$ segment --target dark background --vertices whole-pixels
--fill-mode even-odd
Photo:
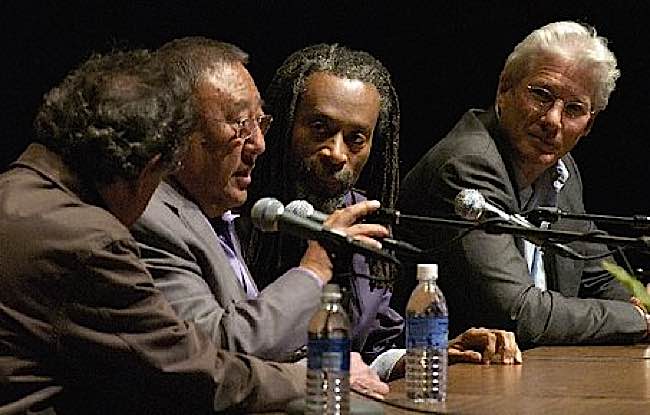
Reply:
[[[2,56],[0,114],[3,149],[0,153],[0,167],[4,167],[20,153],[31,139],[31,122],[43,94],[60,81],[68,71],[92,53],[106,51],[116,46],[156,48],[170,39],[190,35],[201,35],[237,44],[251,55],[249,69],[263,92],[274,71],[289,53],[306,45],[321,42],[339,42],[352,48],[366,50],[381,60],[391,72],[400,98],[402,114],[401,171],[402,177],[427,149],[444,135],[469,107],[487,107],[493,100],[499,74],[505,59],[516,43],[537,27],[552,21],[570,19],[593,24],[600,34],[606,37],[618,58],[622,76],[605,112],[599,115],[592,133],[581,142],[573,153],[581,167],[587,212],[622,215],[650,214],[650,202],[646,196],[648,146],[645,135],[650,123],[647,76],[650,72],[649,49],[645,41],[650,8],[641,1],[578,2],[474,1],[255,1],[163,2],[159,1],[119,2],[82,2],[62,1],[3,1],[0,7],[0,37]]]

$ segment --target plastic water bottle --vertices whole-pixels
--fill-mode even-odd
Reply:
[[[320,308],[311,319],[308,330],[308,356],[306,409],[305,413],[310,414],[344,415],[349,413],[349,393],[350,343],[349,320],[341,304],[341,293],[337,284],[327,284],[323,291]]]
[[[444,297],[436,282],[438,274],[437,264],[418,264],[417,271],[418,284],[410,296],[406,311],[406,374],[405,378],[407,397],[417,403],[427,403],[442,402],[446,399],[447,381],[448,312]]]

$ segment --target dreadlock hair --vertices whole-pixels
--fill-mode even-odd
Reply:
[[[296,108],[309,76],[315,73],[324,72],[343,78],[359,80],[373,85],[380,95],[380,109],[370,154],[362,176],[367,180],[366,196],[370,199],[379,200],[384,208],[394,208],[398,192],[399,170],[398,148],[400,116],[398,98],[387,69],[376,59],[368,53],[349,49],[337,44],[319,44],[304,48],[290,55],[276,72],[265,96],[267,111],[274,116],[274,122],[266,136],[266,154],[260,157],[255,169],[247,203],[248,207],[261,197],[272,196],[287,204],[293,197],[293,185],[288,178],[291,154],[292,130]],[[279,270],[297,264],[288,264],[283,258],[282,237],[263,235],[255,229],[250,234],[246,252],[248,262],[255,276],[263,276],[271,270]],[[373,275],[383,278],[389,278],[391,271],[385,264],[373,264]]]

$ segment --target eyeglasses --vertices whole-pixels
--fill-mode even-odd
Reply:
[[[220,121],[231,125],[236,131],[236,137],[245,140],[250,139],[255,131],[257,127],[263,136],[269,129],[273,119],[272,115],[265,114],[252,118],[247,118],[237,121],[220,120]]]
[[[527,85],[527,97],[533,104],[536,110],[541,113],[547,113],[553,106],[558,99],[563,103],[562,114],[570,119],[577,119],[594,114],[592,112],[588,104],[578,101],[566,101],[558,97],[549,90],[543,87],[531,85]]]

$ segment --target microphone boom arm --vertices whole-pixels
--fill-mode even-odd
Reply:
[[[607,223],[615,225],[626,225],[636,229],[645,229],[650,228],[650,216],[640,215],[634,215],[630,217],[626,217],[598,214],[574,213],[564,212],[558,208],[548,207],[539,207],[527,213],[526,216],[538,221],[556,222],[560,218],[564,218],[576,220],[591,221],[598,223]]]
[[[479,222],[464,220],[459,220],[444,218],[424,217],[399,213],[397,216],[401,225],[411,224],[458,228],[459,229],[481,229],[488,233],[495,234],[509,234],[522,237],[527,237],[546,240],[553,240],[553,242],[568,242],[579,241],[606,244],[616,246],[625,246],[643,249],[650,249],[650,237],[645,236],[637,237],[625,237],[612,235],[604,233],[582,233],[574,231],[550,229],[545,229],[533,227],[526,227],[495,221]]]

